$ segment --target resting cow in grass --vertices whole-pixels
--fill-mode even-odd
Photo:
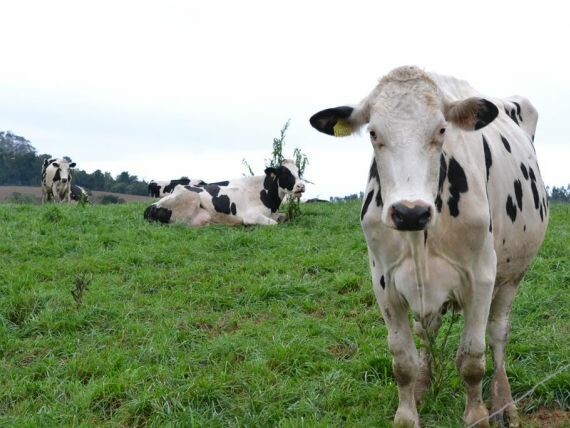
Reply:
[[[275,225],[280,216],[277,211],[285,195],[301,196],[305,189],[304,183],[299,179],[298,169],[293,161],[285,160],[278,168],[266,168],[264,176],[251,176],[228,181],[208,184],[201,187],[195,186],[177,186],[171,194],[166,196],[147,208],[144,213],[144,217],[150,221],[157,221],[163,223],[180,223],[197,227],[211,224],[246,225],[260,224],[265,225]]]
[[[164,196],[173,192],[175,187],[178,185],[182,185],[201,186],[206,184],[203,180],[195,179],[182,178],[168,181],[156,181],[152,180],[148,185],[148,195],[152,197],[159,198]]]
[[[517,287],[543,241],[548,220],[547,195],[540,175],[533,144],[538,114],[529,101],[519,96],[502,99],[483,97],[465,81],[425,72],[415,67],[402,67],[391,71],[359,105],[331,108],[315,114],[310,120],[313,127],[328,135],[347,136],[366,124],[374,152],[361,213],[361,222],[367,243],[374,291],[388,330],[388,338],[399,395],[399,403],[394,422],[398,426],[420,426],[416,405],[429,384],[432,358],[426,350],[430,336],[434,337],[440,326],[443,312],[450,305],[463,310],[465,322],[455,364],[468,390],[464,419],[466,425],[488,426],[489,414],[482,397],[482,381],[485,371],[485,331],[493,354],[494,371],[490,386],[491,410],[498,422],[518,426],[518,418],[505,369],[505,350],[509,329],[509,313]],[[408,320],[408,310],[414,315],[414,328],[424,345],[418,354]]]
[[[42,168],[42,203],[48,202],[54,200],[58,202],[70,202],[71,196],[72,169],[77,165],[73,162],[69,162],[65,159],[45,159]]]

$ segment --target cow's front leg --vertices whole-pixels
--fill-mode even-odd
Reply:
[[[464,309],[465,323],[457,354],[456,362],[459,373],[466,386],[467,396],[464,420],[467,426],[489,427],[488,412],[482,398],[482,381],[485,371],[485,334],[495,277],[495,272],[493,267],[492,275],[488,272],[482,274],[472,282],[466,291],[471,296],[466,296]]]
[[[247,225],[276,225],[279,223],[273,219],[264,215],[261,213],[253,213],[247,215],[243,217],[244,224]]]
[[[421,404],[422,397],[431,384],[432,376],[432,344],[434,344],[442,322],[442,315],[441,313],[432,318],[425,328],[421,322],[415,321],[414,324],[414,333],[420,338],[421,346],[419,353],[419,369],[418,376],[415,387],[415,400],[417,405]]]
[[[390,293],[386,292],[386,279],[373,269],[374,291],[388,330],[388,342],[393,361],[392,364],[394,377],[398,386],[399,404],[393,423],[397,427],[419,427],[419,420],[415,402],[414,391],[419,366],[418,357],[407,315],[408,309],[399,298],[392,299],[389,294],[396,293],[395,289],[390,289]]]

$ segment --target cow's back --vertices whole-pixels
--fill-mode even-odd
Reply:
[[[469,132],[456,129],[443,146],[448,165],[451,158],[456,158],[463,165],[469,189],[463,196],[465,205],[480,210],[484,207],[490,212],[489,232],[493,233],[494,245],[497,255],[497,283],[518,280],[535,256],[544,238],[548,220],[548,206],[546,190],[540,174],[533,143],[538,116],[536,110],[528,100],[518,95],[504,99],[485,97],[497,105],[500,113],[493,122],[479,131]],[[481,95],[465,82],[454,78],[430,74],[448,98],[457,100]]]

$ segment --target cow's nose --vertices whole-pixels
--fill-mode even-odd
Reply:
[[[424,229],[431,218],[431,209],[429,206],[414,204],[397,203],[391,206],[392,210],[391,217],[396,228],[403,231],[415,231]]]
[[[304,192],[305,190],[305,185],[303,183],[299,183],[296,185],[297,189],[296,191],[300,192]]]
[[[67,183],[68,180],[66,178],[62,178],[62,183]]]

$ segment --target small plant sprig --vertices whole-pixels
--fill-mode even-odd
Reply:
[[[88,290],[88,286],[92,280],[92,274],[88,273],[81,273],[76,276],[75,281],[75,289],[72,289],[71,292],[76,304],[76,308],[79,309],[82,305],[84,293]]]

